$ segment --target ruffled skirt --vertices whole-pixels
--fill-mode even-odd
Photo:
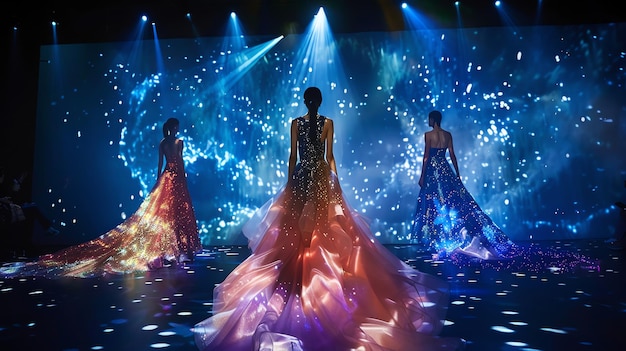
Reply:
[[[463,346],[460,339],[439,337],[448,304],[448,283],[412,268],[396,257],[374,238],[366,221],[347,205],[335,174],[324,163],[314,171],[297,170],[296,174],[278,194],[261,207],[242,229],[248,239],[253,253],[233,271],[214,291],[213,316],[197,324],[194,328],[197,346],[202,350],[326,350],[430,350],[457,349]]]

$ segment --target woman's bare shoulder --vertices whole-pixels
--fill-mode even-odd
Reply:
[[[324,117],[324,124],[323,128],[325,129],[332,128],[334,129],[334,124],[332,119],[325,116]]]

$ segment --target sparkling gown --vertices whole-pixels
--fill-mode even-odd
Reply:
[[[152,190],[133,215],[113,229],[95,239],[42,256],[34,262],[21,262],[4,265],[1,272],[4,277],[34,275],[52,277],[66,276],[85,277],[101,275],[108,273],[128,273],[144,271],[161,267],[164,260],[180,262],[181,254],[192,260],[194,254],[202,250],[195,216],[187,184],[183,161],[179,154],[167,158],[165,169]]]
[[[522,245],[513,242],[482,210],[454,172],[446,157],[447,148],[431,148],[425,171],[425,182],[419,193],[412,231],[412,239],[434,253],[436,258],[448,258],[458,266],[474,266],[477,262],[484,268],[506,269],[539,272],[548,270],[556,273],[580,270],[600,270],[600,260],[587,256],[580,252],[572,251],[563,246],[551,247],[542,247],[534,244]]]
[[[411,235],[413,240],[424,246],[429,250],[439,253],[447,253],[460,252],[483,259],[495,259],[517,255],[515,244],[507,236],[480,207],[456,175],[446,157],[447,148],[431,148],[424,175],[424,185],[421,189],[417,201],[417,206]]]
[[[324,144],[319,140],[311,142],[308,135],[308,120],[299,116],[297,123],[300,161],[284,188],[260,208],[244,226],[243,231],[249,240],[251,255],[231,272],[225,280],[214,289],[213,315],[194,326],[196,344],[200,350],[226,350],[230,351],[275,350],[337,351],[352,350],[452,350],[464,347],[461,339],[439,337],[449,300],[447,282],[412,268],[396,257],[374,238],[366,222],[346,202],[336,175],[324,159]],[[326,118],[319,116],[317,128],[320,136]]]

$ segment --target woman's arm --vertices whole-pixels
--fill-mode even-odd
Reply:
[[[450,132],[449,134],[450,138],[449,139],[449,143],[448,148],[450,156],[450,158],[457,176],[458,177],[460,178],[460,175],[457,160],[454,149],[452,136]]]
[[[427,162],[428,162],[431,145],[431,141],[428,133],[424,133],[424,143],[425,147],[422,165],[420,178],[418,183],[420,187],[423,187],[424,181]]]
[[[292,121],[290,135],[291,144],[290,147],[290,152],[288,164],[288,180],[292,177],[296,165],[297,159],[297,140],[298,136],[297,123],[297,119],[293,119]]]
[[[334,156],[333,150],[334,132],[334,124],[332,119],[326,118],[324,127],[326,131],[324,138],[325,143],[326,147],[326,159],[330,167],[331,171],[337,174],[336,162]]]
[[[163,165],[164,152],[163,147],[163,141],[161,141],[159,145],[159,156],[157,174],[157,179],[159,179],[161,175],[161,172]]]

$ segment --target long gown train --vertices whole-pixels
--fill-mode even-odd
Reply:
[[[195,326],[196,343],[201,350],[227,350],[231,351],[270,350],[342,351],[347,350],[438,350],[457,349],[463,346],[461,339],[436,337],[441,330],[448,305],[448,282],[412,268],[396,257],[374,238],[365,220],[347,204],[336,176],[322,156],[321,148],[308,142],[306,121],[303,117],[298,118],[301,161],[296,168],[295,175],[278,194],[261,207],[243,228],[253,253],[233,270],[225,280],[214,289],[213,315]]]
[[[21,262],[4,265],[0,271],[0,275],[7,277],[34,275],[50,277],[68,276],[87,277],[111,273],[129,273],[145,271],[163,266],[163,259],[180,263],[181,254],[192,260],[194,254],[202,250],[195,216],[190,195],[187,186],[183,160],[177,157],[167,163],[164,171],[151,191],[134,214],[113,229],[95,239],[42,256],[34,262]]]
[[[515,245],[502,230],[483,211],[456,175],[446,158],[447,148],[431,148],[424,176],[425,181],[418,196],[412,231],[412,239],[423,245],[431,251],[451,253],[456,250],[464,250],[464,253],[485,259],[499,258],[512,254]]]
[[[513,242],[493,221],[481,208],[457,176],[446,158],[447,148],[431,148],[424,175],[425,183],[419,192],[410,240],[421,245],[427,250],[435,253],[438,258],[449,257],[458,265],[469,265],[479,260],[482,266],[509,269],[520,269],[534,271],[548,270],[559,271],[570,271],[578,269],[599,269],[599,260],[561,248],[545,249],[535,249],[533,245],[525,246]]]

